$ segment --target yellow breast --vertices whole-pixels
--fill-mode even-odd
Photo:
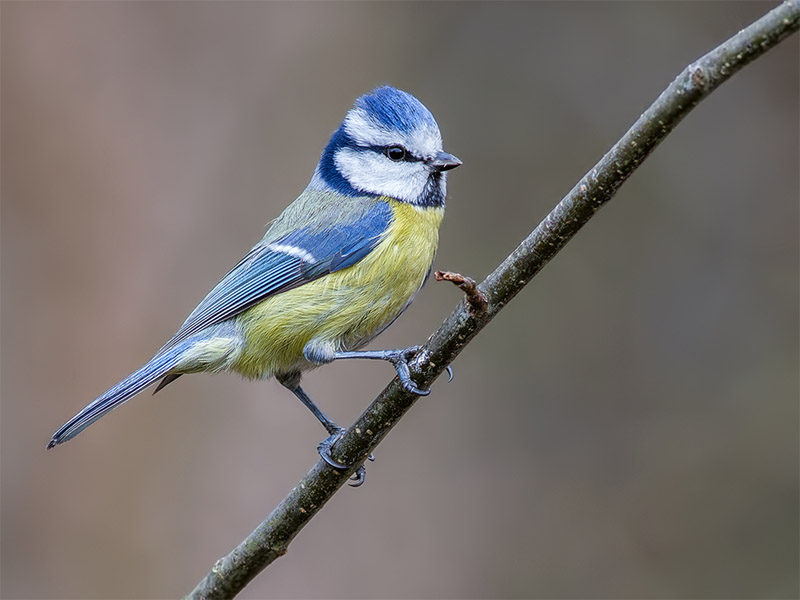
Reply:
[[[271,297],[241,314],[237,319],[245,338],[245,346],[232,368],[248,377],[257,378],[312,366],[304,360],[303,349],[309,342],[331,344],[338,350],[354,349],[364,345],[393,321],[408,305],[422,285],[430,270],[438,243],[438,229],[443,216],[444,208],[421,208],[386,198],[392,210],[393,220],[376,248],[354,266],[327,275],[299,287]]]

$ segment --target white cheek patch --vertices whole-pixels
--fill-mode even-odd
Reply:
[[[372,151],[358,150],[343,148],[336,152],[334,159],[337,169],[354,188],[412,203],[419,199],[424,190],[429,176],[427,168],[420,162],[392,161],[383,155]]]

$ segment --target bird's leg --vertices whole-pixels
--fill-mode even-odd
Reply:
[[[430,395],[430,390],[423,390],[417,387],[411,378],[408,361],[420,350],[421,346],[413,346],[406,349],[370,351],[358,351],[336,352],[333,359],[366,359],[383,360],[391,362],[394,366],[397,372],[403,388],[410,392],[422,396]],[[448,366],[448,372],[453,376]]]
[[[341,470],[348,470],[348,466],[335,460],[331,455],[331,449],[333,445],[344,433],[345,429],[337,425],[322,412],[299,385],[299,375],[278,377],[279,382],[286,387],[309,409],[325,428],[330,435],[318,445],[317,449],[322,459],[334,468]],[[366,472],[365,468],[362,464],[353,474],[349,485],[356,488],[364,483]]]
[[[422,396],[430,394],[430,390],[423,390],[417,387],[411,378],[409,364],[409,360],[419,352],[422,346],[413,346],[403,349],[371,351],[337,351],[333,344],[312,340],[305,347],[303,352],[306,359],[310,362],[317,365],[329,363],[338,359],[352,359],[357,358],[389,361],[394,365],[402,385],[407,391]],[[453,373],[449,364],[446,368],[451,382],[453,378]]]

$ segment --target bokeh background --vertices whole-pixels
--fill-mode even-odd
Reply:
[[[336,3],[2,2],[2,598],[164,598],[182,595],[269,513],[315,461],[322,428],[277,382],[248,383],[233,376],[187,376],[155,397],[145,393],[62,448],[44,452],[51,433],[85,404],[149,358],[218,279],[260,238],[266,224],[304,188],[325,142],[357,95],[386,82],[416,94],[437,116],[447,148],[465,161],[453,175],[436,266],[481,278],[497,265],[616,140],[683,67],[775,6],[768,2],[558,3]],[[365,487],[340,492],[295,540],[288,554],[248,586],[243,598],[735,598],[798,597],[798,40],[797,35],[739,73],[693,112],[587,227],[456,360],[454,383],[439,382],[379,447]],[[350,424],[393,375],[390,366],[350,362],[329,366],[306,377],[307,390],[340,424]],[[371,347],[396,347],[424,341],[460,298],[453,285],[430,283],[407,313]]]

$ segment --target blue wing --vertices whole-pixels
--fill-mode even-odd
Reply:
[[[159,352],[163,352],[203,329],[231,318],[270,296],[294,288],[328,274],[354,265],[374,249],[392,221],[391,207],[386,202],[377,202],[357,220],[324,228],[305,227],[297,229],[275,240],[257,245],[220,281],[190,315],[176,333]]]

